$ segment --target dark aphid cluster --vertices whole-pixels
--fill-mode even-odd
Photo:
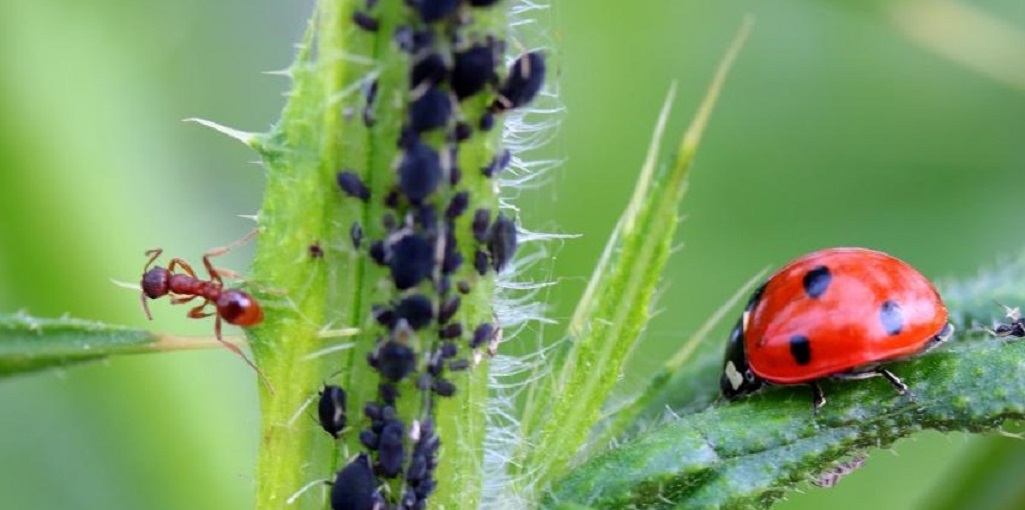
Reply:
[[[468,324],[460,311],[464,296],[471,292],[479,277],[505,269],[517,249],[517,228],[513,219],[490,207],[463,184],[464,171],[459,166],[461,147],[493,128],[504,113],[529,103],[542,89],[546,68],[543,53],[533,51],[516,58],[507,70],[502,67],[507,44],[500,38],[468,30],[478,10],[495,7],[501,0],[403,0],[408,18],[390,34],[392,47],[407,53],[410,66],[402,96],[393,90],[380,90],[377,78],[365,80],[362,101],[364,126],[376,130],[376,117],[393,119],[382,108],[404,106],[389,180],[375,169],[343,169],[336,174],[342,195],[364,201],[377,217],[350,225],[352,249],[366,253],[387,275],[390,298],[370,304],[373,321],[381,328],[365,359],[379,377],[377,398],[364,403],[357,427],[359,441],[366,451],[337,473],[337,481],[347,481],[347,488],[332,487],[332,508],[374,508],[423,509],[436,486],[435,473],[440,442],[431,416],[434,399],[450,397],[460,392],[451,375],[475,365],[500,335],[496,324]],[[352,420],[345,414],[345,394],[338,386],[325,386],[319,405],[320,419],[325,429],[336,438]],[[392,26],[373,0],[368,0],[351,14],[360,38]],[[510,151],[499,148],[486,164],[477,163],[475,180],[497,177],[513,160]],[[403,420],[399,418],[400,392],[415,392],[423,407]],[[373,175],[373,194],[359,175]],[[386,480],[401,480],[399,490]],[[379,488],[387,484],[393,489],[382,493]]]
[[[425,508],[427,499],[437,486],[433,475],[437,467],[437,454],[440,447],[440,441],[434,430],[433,421],[428,418],[420,422],[414,423],[414,429],[410,435],[413,442],[411,458],[405,475],[406,487],[401,500],[402,508],[413,508],[418,509]]]

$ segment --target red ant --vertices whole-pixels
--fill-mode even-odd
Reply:
[[[171,303],[175,305],[189,302],[197,298],[203,298],[204,302],[188,311],[188,317],[197,319],[215,315],[215,334],[217,341],[241,357],[253,368],[270,388],[269,383],[253,362],[235,345],[223,340],[221,332],[222,319],[230,324],[244,327],[259,324],[263,319],[263,312],[258,302],[249,294],[241,290],[231,288],[225,289],[221,276],[233,276],[230,271],[215,268],[209,259],[222,255],[256,235],[256,230],[229,246],[210,250],[203,255],[203,263],[209,275],[209,280],[199,279],[190,264],[179,258],[173,258],[167,268],[159,266],[151,267],[164,250],[157,248],[144,253],[150,257],[145,266],[141,281],[142,292],[140,296],[143,308],[148,318],[152,320],[147,299],[155,299],[171,294]],[[215,305],[215,311],[206,311],[207,305]],[[175,272],[179,267],[183,273]]]

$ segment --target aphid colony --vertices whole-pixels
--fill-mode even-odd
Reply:
[[[503,213],[481,206],[463,183],[463,169],[458,167],[460,144],[494,127],[497,116],[528,103],[540,92],[546,72],[543,54],[531,51],[517,58],[501,78],[498,70],[506,44],[490,35],[464,33],[478,10],[500,3],[496,0],[406,0],[411,20],[391,33],[392,45],[408,55],[410,64],[403,122],[397,142],[398,152],[384,193],[376,194],[381,185],[367,186],[359,169],[343,168],[336,175],[337,184],[346,200],[379,201],[385,211],[371,225],[354,223],[349,228],[351,245],[384,270],[395,293],[389,302],[371,305],[373,320],[383,329],[366,361],[380,375],[377,400],[363,403],[360,417],[347,414],[345,390],[331,384],[322,389],[318,409],[321,426],[335,438],[345,434],[348,423],[359,421],[358,440],[365,450],[337,472],[330,494],[333,510],[422,509],[436,486],[434,475],[440,443],[430,414],[431,404],[415,419],[402,419],[396,407],[400,391],[418,391],[428,402],[460,391],[445,374],[470,368],[478,350],[491,349],[502,332],[490,322],[466,325],[459,319],[461,302],[479,277],[506,267],[517,251],[517,224]],[[371,0],[351,18],[367,34],[379,34],[383,30],[377,1]],[[365,88],[363,124],[372,129],[380,109],[387,106],[377,98],[384,93],[375,80]],[[495,178],[511,163],[509,150],[500,150],[478,170],[484,179]],[[485,106],[479,118],[467,119],[469,102]],[[465,258],[472,253],[472,268],[464,268]],[[385,178],[376,174],[371,177],[378,183]],[[398,487],[387,480],[402,480]],[[384,231],[379,239],[372,233]]]

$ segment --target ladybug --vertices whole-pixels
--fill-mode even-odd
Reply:
[[[826,402],[818,382],[821,378],[858,379],[882,376],[902,395],[907,394],[907,385],[881,364],[921,354],[948,339],[953,332],[945,305],[929,280],[907,263],[884,253],[863,248],[830,248],[811,253],[794,260],[773,275],[754,292],[727,343],[720,387],[723,396],[731,400],[759,389],[765,384],[782,385],[806,384],[812,389],[814,410],[819,410]]]

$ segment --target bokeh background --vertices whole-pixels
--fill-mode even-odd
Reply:
[[[897,254],[931,276],[966,276],[1000,256],[1025,249],[1018,221],[1025,215],[1025,4],[1019,0],[857,2],[857,7],[808,0],[712,2],[701,0],[655,0],[627,3],[563,0],[537,17],[546,24],[566,115],[562,127],[535,156],[565,158],[565,164],[519,200],[526,227],[583,234],[555,250],[551,316],[568,316],[628,195],[668,84],[677,79],[679,94],[670,134],[683,130],[744,12],[756,14],[756,28],[732,74],[703,143],[682,210],[681,250],[672,258],[660,303],[663,312],[650,327],[623,381],[629,388],[654,366],[754,273],[818,247],[860,244]],[[181,120],[196,115],[246,130],[263,131],[277,118],[287,81],[263,72],[287,67],[313,0],[243,0],[156,2],[117,0],[3,0],[0,4],[0,312],[23,310],[42,316],[70,315],[185,334],[210,335],[210,323],[184,319],[184,310],[157,304],[154,323],[145,323],[136,294],[110,282],[137,280],[147,248],[159,247],[190,259],[247,233],[259,204],[263,177],[252,153],[233,141]],[[239,509],[251,507],[258,418],[252,371],[227,351],[137,356],[0,381],[0,507],[7,509]],[[805,486],[778,509],[1025,509],[1025,443],[1010,438],[925,434],[901,442],[892,450],[872,452],[866,466],[829,491]],[[244,270],[251,248],[229,255],[224,265]]]

